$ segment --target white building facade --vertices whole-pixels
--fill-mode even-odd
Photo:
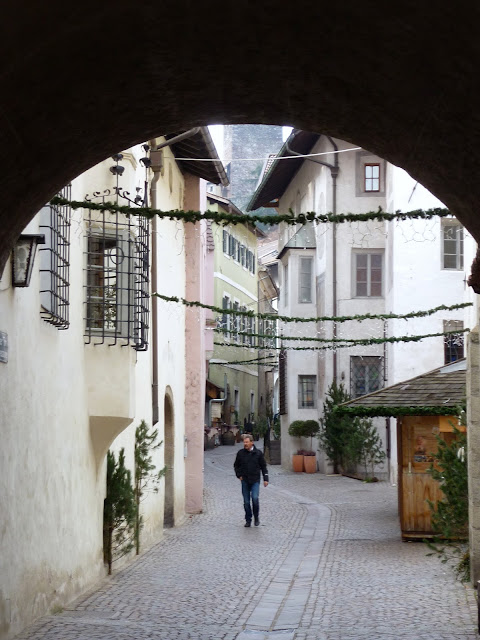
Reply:
[[[368,314],[401,314],[473,301],[466,284],[466,271],[474,255],[475,244],[454,218],[403,221],[361,221],[350,223],[315,223],[297,227],[281,225],[279,246],[280,290],[279,315],[303,318],[325,316],[354,316]],[[363,149],[353,149],[351,144],[325,136],[294,131],[278,155],[293,159],[274,163],[250,201],[250,209],[268,203],[275,205],[280,213],[316,211],[317,215],[332,212],[360,214],[382,208],[385,212],[444,206],[405,172]],[[282,433],[282,464],[290,468],[292,452],[310,444],[288,436],[288,426],[293,420],[320,419],[327,390],[333,380],[343,384],[353,398],[435,368],[464,355],[464,339],[458,336],[447,340],[441,336],[421,341],[359,345],[333,350],[320,342],[284,340],[285,356],[280,357],[281,372]],[[431,334],[473,326],[474,310],[443,311],[426,317],[407,320],[375,320],[310,323],[282,323],[279,334],[296,338],[364,339]],[[394,420],[376,418],[375,423],[387,455],[387,462],[376,474],[396,481],[396,444]],[[332,469],[320,451],[317,455],[321,472]],[[308,160],[297,154],[321,154]],[[287,350],[299,346],[318,350]]]
[[[203,448],[203,401],[205,382],[205,355],[186,349],[186,336],[201,346],[204,327],[196,316],[189,321],[185,308],[151,300],[152,286],[164,295],[186,297],[190,288],[202,293],[191,264],[204,255],[202,226],[167,220],[153,224],[143,218],[98,210],[45,206],[23,233],[44,236],[44,244],[39,244],[29,287],[13,286],[11,260],[0,279],[1,390],[0,507],[1,518],[0,597],[0,638],[11,638],[37,617],[65,605],[105,575],[102,542],[107,450],[125,449],[126,463],[133,473],[135,430],[142,419],[157,429],[162,446],[152,453],[156,469],[168,468],[157,493],[149,492],[141,506],[144,523],[141,541],[144,550],[160,539],[164,527],[181,523],[187,511],[201,511]],[[124,204],[148,203],[164,210],[205,207],[205,188],[200,177],[189,174],[190,165],[177,162],[174,144],[165,146],[164,137],[150,141],[150,148],[163,147],[154,158],[142,145],[108,159],[78,177],[63,194],[82,202],[87,194],[94,205],[108,200]],[[196,132],[200,158],[211,143],[207,131]],[[227,179],[218,166],[205,180]],[[193,402],[198,407],[197,388],[201,410],[198,416],[189,411]],[[199,359],[196,386],[190,382]],[[14,264],[22,268],[21,255]],[[130,203],[122,192],[129,192]]]

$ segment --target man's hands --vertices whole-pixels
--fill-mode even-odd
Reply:
[[[264,487],[267,487],[269,483],[268,481],[264,481]],[[241,481],[242,481],[242,477],[237,478]]]

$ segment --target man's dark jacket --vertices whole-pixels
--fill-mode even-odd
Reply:
[[[241,477],[251,484],[260,481],[260,471],[262,472],[264,481],[268,481],[268,472],[267,467],[263,453],[253,445],[253,448],[249,451],[242,449],[238,451],[234,464],[234,468],[237,478]]]

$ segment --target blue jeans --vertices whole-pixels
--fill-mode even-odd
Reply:
[[[251,501],[253,509],[253,517],[258,520],[259,514],[259,495],[260,481],[250,483],[242,478],[242,492],[244,503],[245,514],[246,522],[251,522],[252,518],[252,509],[249,501]]]

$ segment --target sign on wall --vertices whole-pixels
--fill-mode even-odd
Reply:
[[[3,363],[7,363],[8,361],[8,334],[5,332],[1,332],[0,330],[0,362]]]

